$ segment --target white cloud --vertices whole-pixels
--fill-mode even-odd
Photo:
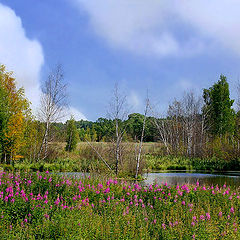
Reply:
[[[141,105],[141,101],[139,97],[135,91],[131,91],[129,96],[127,97],[127,101],[129,105],[129,106],[133,108],[132,110],[135,111],[139,111],[140,105]]]
[[[84,9],[89,15],[90,24],[98,35],[102,37],[112,46],[131,51],[138,54],[150,55],[162,57],[167,56],[189,56],[203,52],[207,52],[219,47],[219,44],[235,52],[240,55],[240,20],[239,16],[240,8],[240,0],[196,0],[192,1],[186,0],[171,0],[106,0],[102,1],[96,0],[73,0],[81,10]]]
[[[64,116],[61,120],[61,122],[65,123],[65,122],[71,118],[72,115],[73,117],[76,121],[83,120],[87,120],[86,116],[81,112],[77,109],[73,107],[68,107],[70,108],[66,108],[64,111]]]
[[[25,30],[23,27],[22,22],[20,17],[18,17],[12,9],[0,3],[0,64],[6,65],[7,71],[13,71],[18,87],[24,87],[26,95],[32,103],[33,113],[37,114],[37,109],[39,105],[40,101],[41,94],[40,83],[40,72],[44,62],[44,57],[43,50],[41,44],[37,40],[29,39],[26,35]],[[69,120],[72,114],[76,120],[85,119],[87,118],[79,111],[75,108],[71,107],[65,110],[66,114],[64,121]]]
[[[96,0],[75,0],[80,8],[84,8],[89,13],[91,26],[93,26],[97,34],[103,37],[110,45],[120,47],[141,54],[151,54],[162,55],[175,54],[178,50],[179,46],[175,39],[167,28],[168,23],[164,20],[169,17],[165,14],[171,11],[171,4],[169,4],[167,0],[157,1],[159,0],[133,0],[129,1],[121,0],[116,1],[112,0],[106,0],[102,1]],[[160,29],[160,31],[155,31]]]
[[[6,65],[7,71],[13,71],[17,81],[18,87],[24,87],[26,95],[35,108],[39,102],[40,94],[40,72],[44,61],[44,57],[42,48],[40,43],[36,40],[29,39],[26,35],[24,28],[23,28],[21,20],[10,7],[5,6],[0,3],[0,63]]]
[[[183,0],[179,6],[178,11],[182,18],[196,29],[197,29],[202,37],[207,37],[212,39],[215,43],[219,43],[232,50],[237,52],[237,54],[240,54],[240,40],[239,42],[240,34],[240,20],[239,16],[240,8],[240,0],[210,0],[194,0],[196,1]]]

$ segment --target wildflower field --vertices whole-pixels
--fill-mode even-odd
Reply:
[[[12,173],[0,172],[0,239],[202,239],[240,239],[240,189],[223,186],[200,186],[198,182],[194,185],[170,186],[166,184],[145,186],[135,183],[131,184],[123,180],[104,178],[98,179],[89,177],[78,179],[64,177],[47,173]]]

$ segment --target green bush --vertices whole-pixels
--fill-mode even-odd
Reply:
[[[5,172],[6,171],[13,171],[14,169],[14,167],[12,165],[8,164],[3,164],[2,166]]]
[[[198,170],[219,171],[226,171],[233,170],[237,171],[240,170],[240,161],[239,159],[229,160],[228,161],[217,157],[208,158],[204,159],[198,158],[176,157],[172,156],[155,156],[148,154],[146,157],[146,168],[149,170]]]

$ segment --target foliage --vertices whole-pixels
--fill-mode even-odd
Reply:
[[[190,158],[182,156],[158,156],[150,154],[147,154],[145,158],[146,164],[145,162],[146,170],[148,171],[171,170],[188,170],[193,171],[191,170],[206,171],[230,171],[228,170],[240,171],[240,158],[228,160],[227,162],[224,158],[217,157],[215,156],[207,158]]]
[[[79,138],[77,130],[75,123],[75,121],[72,116],[71,119],[65,124],[67,124],[66,135],[67,133],[67,138],[66,140],[67,144],[65,149],[70,152],[75,150],[77,145],[78,140]]]
[[[128,116],[127,132],[132,136],[134,136],[134,138],[132,139],[139,140],[141,136],[143,123],[144,119],[144,115],[137,113],[133,113]]]
[[[225,185],[221,186],[209,186],[201,185],[197,182],[193,185],[156,185],[144,186],[110,178],[98,178],[83,176],[79,179],[63,176],[35,173],[26,173],[16,174],[1,172],[0,177],[1,182],[0,189],[0,209],[1,213],[0,224],[1,229],[0,234],[0,239],[167,239],[240,239],[239,227],[240,195],[239,189],[229,187]]]
[[[41,141],[42,141],[44,129],[44,125],[38,121],[35,120],[31,118],[26,121],[26,125],[24,133],[24,138],[25,144],[22,149],[21,151],[21,155],[24,156],[25,159],[28,159],[28,162],[31,163],[37,160],[37,156],[38,150],[40,146]]]
[[[17,160],[20,156],[18,154],[25,143],[24,139],[24,135],[26,119],[30,118],[30,114],[29,103],[24,95],[24,90],[21,88],[17,90],[15,80],[12,76],[12,74],[5,71],[5,66],[1,65],[0,68],[0,90],[3,94],[0,99],[0,103],[3,107],[0,114],[0,120],[3,124],[0,129],[1,135],[0,142],[2,149],[2,161],[9,162],[13,160]]]
[[[75,123],[79,133],[80,140],[83,141],[86,139],[89,141],[96,141],[98,142],[103,141],[108,142],[112,140],[112,137],[115,131],[114,128],[114,121],[110,119],[104,118],[98,118],[95,122],[84,120],[76,121]],[[144,115],[137,113],[133,113],[128,115],[128,119],[124,120],[125,121],[120,121],[120,124],[126,126],[126,134],[123,138],[128,141],[133,141],[138,140],[139,136],[141,135],[143,119],[144,119]],[[152,117],[148,117],[146,122],[145,137],[144,136],[145,141],[150,142],[157,139],[156,134],[156,129],[154,126]],[[60,126],[60,123],[55,124]]]
[[[136,112],[128,115],[123,111],[124,118],[99,118],[95,122],[84,120],[76,121],[72,119],[66,123],[54,122],[60,114],[65,102],[65,85],[60,81],[63,77],[61,67],[51,74],[45,84],[45,96],[42,111],[44,117],[41,122],[37,121],[32,117],[27,99],[25,98],[23,89],[17,89],[15,80],[10,73],[6,72],[5,67],[1,65],[0,70],[0,151],[1,163],[12,164],[25,168],[25,164],[33,165],[35,169],[45,168],[50,163],[52,168],[61,171],[76,169],[86,171],[106,171],[98,155],[88,145],[83,152],[81,148],[75,149],[78,139],[90,142],[113,169],[118,169],[122,175],[133,175],[136,170],[136,145],[140,138],[142,130],[144,115]],[[154,170],[159,169],[197,169],[220,170],[231,170],[239,167],[240,145],[240,113],[236,115],[232,108],[233,102],[229,96],[229,88],[226,77],[221,75],[220,80],[208,89],[204,89],[203,96],[205,104],[202,109],[202,100],[190,92],[186,94],[179,100],[175,100],[170,106],[166,118],[147,117],[144,135],[143,158],[141,170],[145,168]],[[146,146],[149,141],[154,141],[158,153],[146,151]],[[55,116],[55,111],[51,112],[47,111],[46,105],[51,105],[60,112]],[[56,99],[50,99],[50,95],[54,97],[51,90],[61,94]],[[105,145],[97,145],[96,142],[105,142]],[[67,154],[64,150],[65,140],[67,143],[66,148]],[[58,88],[53,87],[56,81]],[[51,120],[46,116],[51,116]],[[62,165],[58,161],[63,161]],[[121,108],[123,106],[120,100]]]
[[[203,110],[205,115],[207,116],[207,121],[209,132],[214,135],[223,135],[227,133],[233,134],[235,121],[234,118],[234,111],[232,107],[234,100],[230,100],[229,86],[227,82],[227,78],[223,75],[221,75],[220,80],[208,89],[204,89],[203,94],[205,105]]]
[[[7,110],[8,106],[7,92],[6,91],[3,87],[1,83],[0,86],[0,154],[2,154],[2,146],[4,139],[4,130],[6,127],[7,126],[8,112]],[[2,75],[0,75],[1,77],[2,79]]]

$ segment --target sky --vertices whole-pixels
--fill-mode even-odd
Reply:
[[[158,111],[164,114],[170,102],[181,97],[184,92],[192,90],[201,96],[203,88],[208,88],[219,79],[220,74],[226,75],[229,83],[232,97],[237,96],[236,88],[240,73],[240,0],[197,0],[193,1],[185,0],[44,0],[0,0],[0,63],[5,64],[8,70],[14,72],[19,87],[24,87],[27,96],[32,103],[32,108],[37,109],[41,93],[41,85],[53,68],[59,63],[63,66],[65,81],[68,86],[69,115],[73,114],[76,120],[85,119],[94,121],[100,117],[106,117],[115,83],[118,83],[120,89],[127,97],[127,101],[132,112],[143,112],[147,90],[150,98],[156,104]]]

